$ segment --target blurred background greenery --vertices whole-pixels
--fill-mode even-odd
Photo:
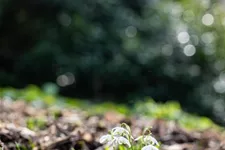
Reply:
[[[175,0],[171,1],[149,0],[43,0],[37,1],[27,0],[0,0],[0,87],[12,86],[16,88],[23,88],[30,84],[34,84],[41,87],[45,86],[48,82],[55,83],[51,87],[62,95],[86,99],[92,99],[98,102],[109,100],[120,103],[133,105],[148,96],[159,102],[165,102],[171,100],[175,100],[179,102],[184,110],[190,112],[210,117],[218,123],[225,124],[225,102],[224,98],[225,86],[225,51],[225,31],[225,5],[223,1],[207,0]]]

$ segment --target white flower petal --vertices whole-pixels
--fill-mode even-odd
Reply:
[[[146,145],[148,146],[144,146],[141,150],[158,150],[158,148],[152,145]]]
[[[116,127],[112,129],[112,133],[113,135],[117,135],[120,134],[118,135],[125,134],[129,135],[130,134],[129,131],[124,128],[120,127]]]
[[[116,138],[115,138],[107,143],[109,144],[107,145],[114,147],[118,147],[119,143],[118,143]]]
[[[155,138],[149,135],[145,137],[144,138],[143,140],[145,144],[149,144],[156,145],[158,146],[159,144]]]
[[[99,141],[101,144],[105,144],[110,141],[114,139],[113,138],[112,135],[107,134],[107,135],[102,136]]]
[[[128,142],[130,141],[125,138],[121,136],[121,137],[118,138],[119,144],[124,144],[128,146],[130,149],[131,145],[130,142]]]

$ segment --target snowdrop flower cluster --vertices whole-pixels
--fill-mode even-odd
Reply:
[[[134,139],[133,138],[131,135],[129,126],[125,124],[121,124],[121,127],[116,127],[112,129],[109,133],[110,134],[105,135],[100,138],[100,143],[105,144],[106,144],[107,142],[108,146],[113,147],[113,149],[118,148],[119,145],[126,145],[129,149],[131,146],[130,139]]]
[[[149,129],[144,130],[143,135],[135,139],[132,137],[130,128],[127,124],[123,123],[122,123],[120,127],[116,127],[109,131],[109,134],[103,135],[100,139],[100,143],[105,144],[114,149],[118,149],[118,147],[122,145],[126,147],[130,150],[134,150],[135,145],[134,144],[135,141],[142,147],[141,150],[158,150],[159,144],[155,138],[151,136],[151,133]],[[135,150],[137,149],[136,147]]]

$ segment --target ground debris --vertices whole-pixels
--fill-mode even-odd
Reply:
[[[109,112],[103,115],[88,115],[85,110],[71,109],[65,109],[57,110],[50,108],[43,109],[31,107],[31,106],[22,101],[8,102],[1,100],[0,103],[0,148],[7,150],[13,150],[20,146],[25,149],[42,150],[68,150],[72,149],[81,150],[104,150],[103,146],[97,140],[110,129],[123,122],[125,122],[131,126],[133,135],[137,136],[141,135],[142,130],[146,127],[153,127],[152,131],[154,135],[162,144],[161,150],[225,150],[225,137],[223,133],[210,129],[203,131],[188,131],[180,127],[176,122],[159,119],[152,119],[144,117],[129,117],[113,112]]]

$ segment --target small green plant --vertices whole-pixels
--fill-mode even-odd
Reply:
[[[26,148],[22,145],[19,143],[15,142],[16,148],[16,150],[26,150]]]
[[[28,128],[32,130],[43,129],[45,128],[47,123],[46,120],[45,120],[42,118],[33,118],[31,117],[27,119],[26,123]]]
[[[109,134],[103,135],[99,140],[101,144],[106,144],[107,146],[108,147],[114,150],[118,150],[116,149],[123,150],[159,150],[159,144],[157,140],[153,137],[152,136],[150,129],[148,128],[144,130],[143,135],[139,136],[138,138],[134,139],[131,133],[131,129],[130,128],[126,123],[122,123],[119,127],[116,127],[109,131]]]

